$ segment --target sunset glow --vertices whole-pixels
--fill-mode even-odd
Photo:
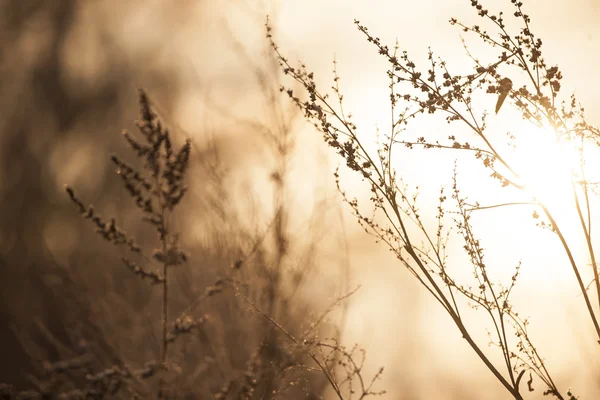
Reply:
[[[528,193],[547,207],[554,209],[559,209],[568,205],[572,200],[573,193],[572,184],[579,174],[579,156],[577,148],[572,140],[558,137],[550,128],[540,128],[532,126],[516,134],[516,146],[511,155],[511,162],[520,178],[520,182]]]
[[[2,326],[0,340],[0,399],[43,398],[321,400],[485,400],[600,399],[600,122],[598,71],[600,64],[600,0],[545,1],[523,0],[426,0],[416,1],[312,0],[46,1],[0,1],[2,88],[0,134],[0,283]]]

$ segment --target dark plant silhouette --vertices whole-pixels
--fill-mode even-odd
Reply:
[[[494,29],[493,33],[478,25],[468,26],[453,18],[449,22],[478,37],[497,51],[497,59],[486,64],[466,50],[474,63],[473,73],[455,76],[447,62],[428,52],[428,65],[420,68],[398,44],[390,48],[356,19],[356,27],[389,63],[388,71],[392,120],[375,154],[370,152],[350,114],[344,108],[335,61],[332,94],[319,89],[314,74],[303,64],[296,68],[285,58],[273,39],[272,29],[267,21],[267,37],[280,62],[281,70],[304,88],[304,95],[298,95],[290,86],[280,88],[323,135],[325,142],[343,158],[348,168],[358,173],[371,191],[371,208],[346,195],[336,171],[335,177],[340,193],[363,228],[391,250],[400,262],[448,314],[461,335],[486,367],[514,399],[523,399],[526,393],[534,390],[534,376],[542,382],[545,394],[561,399],[576,399],[571,391],[558,388],[527,329],[529,321],[520,316],[510,298],[519,276],[520,263],[508,282],[496,282],[486,260],[484,248],[471,222],[472,213],[496,207],[527,204],[532,207],[533,223],[556,234],[566,254],[585,302],[586,309],[599,339],[600,335],[597,319],[598,307],[594,305],[583,277],[588,275],[600,301],[600,287],[591,232],[592,220],[590,196],[596,193],[590,177],[592,173],[584,162],[583,147],[597,146],[600,131],[586,122],[582,108],[573,96],[564,103],[559,102],[562,75],[558,67],[547,63],[542,54],[542,41],[530,30],[530,17],[524,13],[521,1],[511,0],[513,17],[521,24],[518,33],[510,32],[504,13],[492,14],[478,0],[472,0],[471,5],[479,16]],[[479,104],[480,94],[493,94],[497,96],[495,112],[499,113],[505,101],[510,101],[518,110],[524,120],[537,127],[549,127],[547,134],[557,139],[579,144],[580,166],[572,173],[571,189],[582,232],[586,239],[592,269],[583,274],[584,267],[577,263],[551,208],[521,175],[499,143],[488,134],[486,105]],[[456,167],[453,175],[450,195],[441,189],[433,226],[419,209],[417,192],[401,182],[404,171],[395,171],[392,155],[400,153],[397,147],[454,150],[460,156],[471,153],[502,187],[510,186],[518,189],[531,200],[486,206],[471,202],[461,194]],[[446,137],[420,137],[416,140],[408,140],[412,121],[425,115],[443,115],[448,124],[462,124],[472,136],[464,140],[453,135]],[[502,362],[496,364],[473,335],[479,327],[466,324],[464,302],[488,317],[491,324],[490,343],[499,350]],[[446,251],[452,228],[447,227],[453,221],[454,230],[462,239],[474,278],[473,283],[462,283]],[[453,200],[455,206],[449,206],[449,197]]]

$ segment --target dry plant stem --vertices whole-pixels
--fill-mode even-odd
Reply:
[[[436,298],[440,301],[451,317],[453,321],[460,331],[463,337],[487,367],[508,391],[512,394],[515,399],[520,400],[522,399],[512,373],[508,359],[507,358],[508,370],[513,384],[508,382],[482,351],[472,338],[466,327],[464,325],[460,316],[455,310],[454,306],[449,301],[446,295],[438,285],[429,271],[424,265],[422,261],[415,251],[415,249],[411,243],[409,236],[404,226],[403,220],[399,212],[395,198],[389,198],[386,194],[384,195],[390,204],[402,229],[406,243],[404,247],[432,286],[437,294]],[[502,328],[504,334],[506,329]]]
[[[400,227],[399,236],[404,242],[404,247],[415,262],[435,292],[434,296],[443,306],[447,311],[463,336],[468,343],[487,367],[516,400],[523,400],[517,388],[512,385],[511,385],[491,362],[474,341],[463,323],[461,318],[455,310],[445,294],[438,285],[429,271],[423,264],[411,243],[409,235],[404,224],[404,220],[400,214],[399,207],[396,201],[396,193],[392,189],[388,190],[378,185],[371,176],[365,176],[388,202]],[[323,96],[314,92],[317,98],[328,107],[328,111],[338,120],[347,127],[350,132],[353,132],[342,116],[338,115],[336,111],[331,107]],[[373,161],[368,154],[359,141],[357,144],[361,148],[371,165],[375,165]],[[308,83],[300,78],[298,81],[307,87],[311,86]],[[389,219],[391,217],[384,208],[384,211]],[[379,179],[384,180],[383,176],[379,174]],[[282,55],[278,53],[282,60],[284,59]],[[376,174],[381,172],[376,168]]]
[[[600,328],[590,299],[576,262],[567,241],[551,213],[546,206],[539,204],[539,206],[543,209],[545,214],[554,228],[556,233],[557,234],[574,272],[579,287],[584,299],[588,313],[589,314],[600,342]],[[595,281],[598,282],[598,276],[596,275]]]
[[[598,322],[597,317],[588,295],[576,262],[573,257],[569,246],[549,210],[541,204],[537,204],[540,205],[555,228],[564,249],[574,272],[581,292],[584,298],[588,312],[594,326],[599,344],[600,342],[600,326]],[[586,242],[591,261],[598,300],[599,308],[600,306],[600,279],[595,254],[591,240],[591,232],[590,206],[587,189],[587,186],[583,185],[584,195],[588,212],[588,218],[589,232],[581,209],[580,200],[574,185],[572,184],[574,201]],[[532,103],[536,107],[536,111],[541,113],[557,133],[560,126],[569,132],[566,121],[560,116],[556,110],[554,101],[556,92],[553,86],[549,85],[552,95],[550,104],[542,104]],[[547,70],[545,65],[541,65],[540,59],[536,59],[534,67],[536,74],[532,73],[529,60],[526,59],[522,52],[517,52],[516,55],[520,62],[520,64],[527,74],[533,86],[537,96],[543,96],[540,80],[540,69]],[[508,40],[513,49],[519,49],[520,47],[507,32],[502,24],[488,17],[493,23],[497,25]],[[529,28],[529,18],[522,13],[521,5],[517,4],[518,11],[523,18],[524,23],[529,36],[532,42],[535,42],[534,37]],[[461,24],[458,24],[462,27],[467,30],[473,31],[473,29]],[[513,50],[506,45],[497,44],[508,50]],[[540,122],[539,118],[530,114],[530,117]],[[485,39],[489,39],[488,35]]]
[[[471,336],[468,330],[464,325],[461,318],[456,312],[448,300],[446,296],[439,287],[429,272],[422,263],[422,262],[410,244],[405,247],[412,259],[416,262],[427,277],[429,281],[435,289],[443,303],[444,307],[461,333],[463,337],[485,365],[516,400],[523,400],[515,381],[513,377],[512,384],[506,380],[506,379],[483,352]]]
[[[168,296],[169,292],[169,262],[167,257],[162,262],[162,271],[163,275],[161,307],[161,328],[162,334],[160,358],[163,368],[167,368],[169,342],[168,338],[169,330]],[[155,185],[155,195],[158,200],[158,206],[160,210],[160,219],[159,234],[161,245],[162,254],[168,254],[169,250],[168,245],[169,234],[167,222],[167,208],[162,196],[161,167],[159,162],[157,166],[157,171],[154,177]],[[165,397],[164,387],[166,383],[162,375],[159,381],[159,386],[158,399]]]
[[[163,275],[164,279],[162,283],[162,305],[161,309],[162,313],[161,323],[162,325],[162,336],[161,353],[160,357],[163,368],[167,368],[167,354],[169,345],[168,336],[168,279],[169,267],[166,261],[163,264]],[[165,394],[164,389],[165,382],[164,377],[161,376],[159,383],[159,391],[158,395],[159,399],[163,398]],[[165,240],[163,240],[162,247],[164,254],[167,252],[167,248]],[[164,226],[164,215],[165,217],[164,207],[160,207],[163,208],[162,214],[163,216],[163,228]]]
[[[363,349],[360,365],[356,363],[353,353],[356,346],[349,352],[334,338],[330,339],[332,343],[311,339],[314,330],[333,309],[357,291],[358,287],[344,295],[337,297],[316,320],[308,330],[304,332],[302,339],[299,340],[268,314],[262,310],[236,287],[236,293],[257,312],[265,318],[268,323],[281,332],[304,353],[312,359],[326,378],[329,384],[336,394],[337,398],[341,400],[350,400],[357,392],[352,385],[353,378],[357,377],[360,388],[358,392],[360,400],[372,395],[383,395],[385,391],[374,392],[372,388],[383,372],[382,367],[372,378],[367,385],[362,374],[362,368],[365,358]],[[342,380],[338,379],[336,370],[339,366],[344,366],[346,375]],[[323,349],[331,350],[329,354],[324,354]],[[347,390],[348,397],[343,396]],[[317,354],[321,355],[320,359]]]
[[[336,149],[351,169],[357,171],[370,183],[376,210],[380,210],[391,223],[391,228],[380,228],[373,220],[362,216],[355,200],[348,200],[342,191],[345,200],[352,208],[360,223],[372,229],[372,234],[389,245],[403,263],[447,311],[465,339],[487,367],[515,399],[523,399],[518,387],[525,370],[515,378],[511,359],[516,356],[508,348],[506,317],[511,318],[525,336],[520,344],[531,349],[527,356],[533,365],[522,359],[525,366],[529,366],[549,387],[547,393],[563,400],[535,348],[531,343],[525,329],[506,301],[509,292],[496,292],[485,271],[483,261],[476,251],[472,263],[481,269],[480,284],[491,297],[492,302],[458,286],[448,277],[440,254],[420,220],[416,209],[410,204],[407,211],[398,204],[398,194],[402,194],[402,201],[406,203],[406,197],[395,183],[395,175],[390,166],[391,144],[395,142],[395,127],[404,120],[395,121],[394,110],[395,103],[394,80],[390,86],[392,103],[392,131],[386,159],[380,156],[381,170],[377,167],[356,135],[356,127],[346,119],[341,103],[342,98],[337,86],[339,77],[335,74],[335,89],[340,105],[340,113],[333,108],[326,96],[317,91],[313,76],[303,65],[297,69],[293,68],[282,55],[273,41],[267,21],[267,37],[280,61],[284,74],[289,75],[305,88],[310,100],[303,102],[289,89],[283,88],[291,99],[306,113],[306,117],[324,134],[326,142]],[[441,62],[445,77],[444,87],[455,88],[443,93],[435,78],[436,63],[429,51],[431,63],[430,77],[425,80],[405,54],[400,58],[407,63],[407,68],[376,38],[367,33],[367,29],[355,21],[358,27],[389,61],[393,67],[388,73],[391,78],[410,83],[429,95],[427,102],[407,94],[403,100],[413,101],[423,108],[403,119],[412,118],[419,112],[442,110],[449,114],[448,121],[462,121],[484,142],[486,149],[473,148],[456,142],[450,146],[424,142],[412,143],[427,147],[475,151],[479,159],[482,154],[487,156],[485,166],[493,170],[493,176],[508,185],[524,190],[519,176],[493,146],[485,133],[485,119],[479,123],[471,106],[470,91],[461,89],[475,85],[475,80],[489,74],[499,82],[501,77],[495,70],[501,64],[521,65],[533,83],[538,98],[522,96],[539,111],[543,102],[540,80],[540,63],[535,65],[532,70],[523,51],[540,45],[529,32],[528,17],[521,12],[519,3],[512,1],[518,9],[514,16],[524,18],[526,29],[522,32],[532,40],[515,39],[520,42],[516,44],[505,30],[501,17],[489,16],[477,0],[471,2],[481,16],[486,16],[499,26],[506,38],[503,42],[496,42],[478,28],[468,29],[479,33],[487,41],[506,49],[510,54],[503,53],[501,60],[487,67],[478,63],[477,74],[469,75],[464,87],[457,84],[463,76],[454,81],[445,66],[445,62]],[[498,336],[509,379],[505,378],[473,340],[461,317],[453,294],[452,287],[484,307],[492,319]],[[567,242],[548,209],[536,201],[544,209],[568,256],[585,299],[588,310],[600,339],[600,332],[594,311],[584,286],[579,270]],[[436,261],[424,251],[413,246],[402,213],[421,229],[435,253]],[[575,199],[579,216],[588,245],[600,304],[600,285],[594,253],[591,244],[591,221],[586,225],[577,195],[574,187]],[[448,286],[450,294],[446,295],[434,278],[433,271],[423,263],[421,256],[439,265],[441,277]],[[558,76],[554,82],[547,68],[545,78],[554,93],[558,90],[559,74],[553,69],[552,76]],[[470,231],[468,217],[464,215],[466,242],[478,247],[478,243]],[[515,178],[509,179],[494,169],[493,161],[497,161]],[[545,107],[547,120],[563,122],[551,108]],[[410,261],[403,257],[391,239],[399,241],[410,257]],[[465,105],[468,114],[464,114],[454,105],[456,101]],[[340,124],[341,128],[331,125],[328,116]],[[349,141],[342,143],[337,138],[342,135]],[[539,55],[532,50],[532,60],[537,60]],[[586,203],[590,221],[589,202],[586,191]],[[511,98],[517,98],[517,91],[511,91]],[[527,109],[529,118],[536,116]],[[527,383],[532,391],[531,378]],[[492,312],[497,309],[498,318]],[[406,74],[403,78],[397,71]],[[554,96],[550,105],[554,107]],[[409,262],[415,262],[415,269]]]
[[[600,341],[600,326],[598,322],[597,317],[582,279],[578,266],[574,258],[567,242],[548,208],[539,202],[535,203],[542,208],[545,214],[551,222],[555,229],[575,274],[580,290],[584,298],[588,312],[594,326],[599,343]],[[582,229],[584,234],[594,273],[594,281],[596,288],[599,306],[600,306],[600,282],[594,250],[591,241],[591,236],[588,232],[581,208],[580,199],[573,185],[573,196]],[[538,81],[533,77],[529,69],[527,69],[528,74],[539,95],[542,91]],[[480,131],[476,129],[464,119],[462,120],[479,135],[483,135]],[[549,115],[556,114],[546,111],[545,115],[548,120],[553,121]],[[589,211],[589,200],[587,200],[587,192],[584,188],[588,213]],[[522,59],[523,65],[528,66],[526,61]],[[498,156],[492,148],[490,147],[491,152]],[[520,185],[513,184],[517,189]],[[566,126],[565,122],[560,122]],[[557,127],[553,123],[555,130]]]
[[[542,206],[546,215],[553,223],[574,271],[582,294],[585,300],[587,309],[595,329],[600,343],[600,326],[588,295],[580,275],[579,269],[571,253],[569,246],[550,213],[548,209]],[[484,140],[489,152],[493,154],[507,169],[517,177],[518,175],[504,159],[499,154],[494,148],[484,134],[480,127],[466,118],[457,110],[441,95],[440,100],[444,102],[451,112],[453,113],[481,138]],[[600,306],[600,282],[597,265],[593,248],[591,242],[591,236],[587,232],[584,219],[581,210],[579,198],[574,188],[574,199],[581,224],[586,240],[594,274],[594,280],[598,297],[598,302]],[[513,52],[524,67],[538,95],[541,95],[541,87],[539,79],[539,65],[536,69],[537,73],[535,78],[527,61],[521,53],[517,52]],[[386,55],[393,65],[402,68],[395,59],[387,54],[387,49],[380,45],[378,41],[367,33],[366,29],[359,25],[359,29],[372,41],[379,47],[381,53]],[[556,128],[552,116],[558,117],[557,113],[551,109],[546,109],[544,114],[551,123]],[[422,80],[418,81],[431,90],[435,89],[430,84]],[[505,31],[504,27],[499,25],[503,33],[510,39],[510,35]],[[510,42],[516,49],[518,46],[511,38]],[[566,127],[565,123],[562,119],[558,118],[560,124]],[[524,18],[527,29],[528,29],[528,20]],[[513,50],[503,45],[502,47],[508,50]],[[514,187],[519,187],[519,185],[512,183]],[[540,107],[536,103],[535,107]],[[433,143],[431,146],[437,146]]]
[[[600,326],[593,306],[580,273],[578,265],[574,258],[569,245],[566,240],[553,216],[548,208],[540,202],[537,203],[542,209],[554,228],[557,235],[569,260],[569,262],[573,270],[580,290],[585,302],[587,310],[597,335],[598,341],[600,344]],[[599,306],[600,306],[600,283],[595,255],[591,240],[591,234],[589,234],[581,208],[580,200],[573,182],[571,184],[573,197],[580,224],[585,238],[594,274],[594,278]],[[546,117],[556,131],[558,128],[550,116],[556,113],[551,110],[544,110]],[[530,80],[538,93],[541,93],[541,88],[538,80],[537,82],[529,72]],[[587,191],[584,189],[588,212],[590,208],[587,198]],[[566,123],[561,120],[560,124],[566,128]]]
[[[164,365],[167,361],[167,355],[169,343],[168,339],[168,279],[169,265],[167,261],[163,261],[163,270],[164,280],[162,284],[162,335],[161,361]],[[161,204],[162,226],[163,232],[167,232],[166,215],[165,205]],[[166,237],[161,238],[162,244],[162,250],[165,255],[168,251]]]
[[[574,272],[581,292],[583,296],[599,342],[600,344],[600,325],[580,273],[576,262],[571,252],[570,248],[548,208],[538,202],[545,214],[554,226]],[[591,233],[589,233],[581,208],[580,199],[577,193],[574,182],[571,183],[573,197],[581,228],[582,228],[591,261],[599,306],[600,308],[600,282],[594,249],[591,240]],[[550,123],[554,130],[558,131],[559,127],[552,117],[556,117],[560,125],[568,130],[566,122],[552,109],[541,110],[543,114]],[[527,68],[527,72],[534,87],[538,95],[542,95],[539,79],[539,68],[536,68],[538,75],[536,80],[531,73],[528,64],[524,58],[521,63]],[[589,213],[590,207],[587,190],[584,185],[584,194],[586,202],[586,207]],[[591,229],[591,221],[588,215],[589,225]]]
[[[279,330],[289,339],[296,345],[300,347],[304,345],[297,340],[297,339],[282,326],[273,319],[273,318],[263,311],[255,304],[251,301],[244,295],[240,291],[240,294],[243,298],[245,302],[251,306],[254,310],[260,314],[277,329]],[[309,356],[318,366],[324,374],[330,385],[334,390],[337,396],[340,400],[344,400],[341,390],[338,386],[333,377],[327,366],[321,364],[319,360],[312,352],[308,352]]]
[[[161,358],[162,363],[166,363],[167,358],[168,346],[169,342],[167,341],[168,329],[167,330],[168,324],[168,265],[164,264],[163,269],[164,276],[163,289],[162,312],[162,330],[163,340]]]
[[[580,222],[585,235],[589,253],[590,253],[591,262],[594,275],[594,279],[591,281],[595,283],[600,312],[600,277],[596,260],[595,253],[592,243],[592,232],[591,209],[589,197],[589,191],[588,184],[584,168],[583,167],[583,163],[580,163],[580,172],[582,176],[582,184],[585,202],[585,207],[587,211],[587,226],[578,201],[576,203],[578,214],[580,218]],[[578,199],[575,185],[572,185],[573,193],[576,199]],[[582,137],[582,147],[583,145],[583,135]],[[600,332],[599,335],[599,342],[600,344]],[[581,158],[584,158],[582,153]]]
[[[137,123],[137,128],[146,141],[140,141],[124,130],[123,136],[136,155],[145,161],[143,170],[137,169],[115,155],[110,157],[117,167],[116,172],[122,179],[128,193],[135,200],[135,204],[144,214],[143,221],[150,223],[157,232],[161,243],[160,248],[153,251],[153,260],[147,257],[132,237],[128,236],[116,223],[114,217],[109,224],[95,213],[93,206],[85,207],[75,194],[74,190],[67,186],[66,191],[84,218],[92,220],[98,233],[114,245],[126,247],[129,251],[143,259],[149,266],[153,266],[153,261],[159,261],[163,274],[146,269],[131,259],[122,257],[124,264],[141,279],[149,279],[151,284],[162,284],[160,325],[162,333],[160,345],[158,366],[165,370],[168,365],[169,343],[173,342],[178,335],[189,332],[200,325],[201,321],[176,321],[172,334],[169,330],[169,271],[171,267],[182,265],[187,261],[188,254],[179,247],[178,234],[169,232],[168,220],[171,212],[180,202],[188,189],[183,182],[188,165],[191,145],[189,139],[178,151],[174,151],[171,141],[169,130],[163,126],[158,116],[151,108],[149,100],[145,93],[139,90],[139,102],[141,118]],[[97,375],[99,381],[115,375],[125,379],[135,378],[135,374],[115,367]],[[162,373],[158,380],[158,398],[165,398],[166,380]],[[153,376],[156,368],[154,366],[141,375],[146,379]]]
[[[600,279],[598,273],[598,269],[594,249],[592,244],[591,229],[591,222],[588,223],[589,228],[587,227],[581,208],[575,185],[572,183],[573,194],[578,215],[580,220],[580,224],[584,234],[589,255],[590,255],[591,262],[594,275],[594,278],[599,306],[600,311]],[[600,344],[600,327],[594,313],[592,317],[598,338]],[[586,189],[584,186],[584,190],[586,202],[586,207],[589,214],[590,207]],[[587,309],[591,309],[591,304],[589,304]],[[587,293],[587,290],[582,290],[586,293]],[[589,222],[589,215],[588,220]]]
[[[483,273],[482,276],[492,296],[500,321],[500,327],[498,324],[492,313],[492,309],[486,308],[494,324],[498,336],[504,344],[501,348],[505,361],[508,373],[511,379],[512,387],[517,387],[510,359],[510,352],[507,346],[508,341],[506,335],[506,327],[505,325],[503,308],[499,303],[499,296],[496,294],[492,283],[489,279],[487,273]],[[468,236],[468,242],[472,243],[476,243],[476,239],[474,234],[468,221],[468,216],[461,205],[459,205],[460,210],[463,220],[465,223],[465,232]],[[457,179],[455,170],[454,177],[455,194],[458,198]],[[479,265],[483,265],[484,263],[479,254],[477,254],[477,261]]]

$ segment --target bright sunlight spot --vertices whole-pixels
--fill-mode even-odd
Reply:
[[[569,205],[573,200],[572,182],[579,174],[580,166],[580,157],[575,141],[557,134],[549,127],[540,128],[530,125],[525,129],[515,133],[515,142],[516,147],[513,152],[510,163],[520,178],[519,183],[523,184],[527,192],[537,200],[552,210],[557,211]]]

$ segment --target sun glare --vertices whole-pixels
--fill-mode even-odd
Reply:
[[[524,186],[526,191],[537,200],[550,209],[558,210],[566,208],[573,200],[572,182],[579,174],[580,157],[575,142],[566,138],[560,137],[550,128],[529,127],[515,134],[515,147],[510,162],[514,167],[515,172],[519,175],[519,182]]]

